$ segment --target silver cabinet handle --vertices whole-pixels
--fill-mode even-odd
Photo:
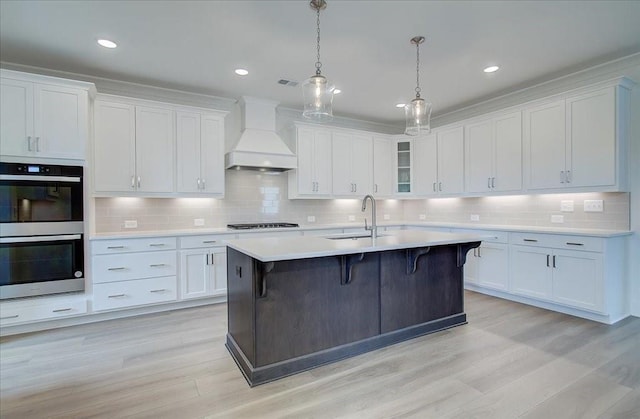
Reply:
[[[203,178],[201,182],[202,186],[202,190],[205,190],[206,188],[206,180],[204,179]]]
[[[0,320],[11,319],[17,318],[20,316],[17,314],[15,315],[0,317]]]
[[[207,244],[215,243],[218,241],[216,240],[203,240],[202,243]]]
[[[211,263],[209,264],[214,265],[215,265],[214,256],[214,254],[210,254],[211,258]]]
[[[151,293],[158,293],[163,292],[168,290],[165,289],[155,289],[153,290],[148,291]]]
[[[42,151],[40,149],[40,137],[38,136],[34,137],[36,138],[36,151],[38,152]]]
[[[481,254],[481,247],[478,247],[477,250],[478,250],[477,255],[478,253],[478,257],[482,257]]]
[[[163,243],[153,243],[148,245],[151,247],[162,247],[166,245]]]
[[[489,176],[487,179],[487,187],[490,188],[491,188],[491,179]]]
[[[546,266],[549,267],[550,265],[549,263],[550,259],[550,255],[547,254],[546,257]]]
[[[107,249],[123,249],[126,247],[124,246],[108,246]]]
[[[354,192],[357,192],[357,183],[355,183],[354,186]]]
[[[51,311],[54,313],[67,312],[73,310],[70,308],[64,308],[62,309],[55,309]]]
[[[495,177],[492,177],[491,180],[491,188],[495,188]]]
[[[436,192],[436,182],[433,182],[433,192]]]
[[[439,191],[442,191],[442,182],[439,182]]]
[[[200,191],[201,187],[201,182],[200,178],[197,178],[197,189],[199,189]]]
[[[206,264],[208,267],[209,263],[209,255],[208,253],[204,256],[206,256]]]
[[[135,176],[132,175],[131,178],[131,188],[134,189],[135,187]]]
[[[536,242],[539,240],[533,239],[528,239],[526,238],[522,240],[525,242]]]
[[[565,173],[566,172],[562,171],[560,173],[560,183],[565,183]]]
[[[108,298],[119,298],[124,297],[127,295],[125,294],[116,294],[114,295],[109,295]]]
[[[32,138],[31,136],[27,136],[27,139],[28,151],[32,151]]]
[[[163,263],[162,263],[158,264],[150,264],[149,267],[163,267],[167,265]]]
[[[139,190],[141,183],[141,178],[139,175],[137,178],[137,187]]]
[[[553,268],[556,268],[556,255],[553,255],[552,260],[552,264]]]
[[[571,172],[572,171],[568,170],[566,172],[566,181],[567,183],[571,183]]]
[[[117,271],[124,270],[127,268],[125,267],[116,267],[114,268],[108,268],[108,271]]]
[[[376,184],[378,183],[374,184],[374,192],[377,193],[378,191],[378,184]]]
[[[584,244],[583,243],[571,242],[566,242],[566,245],[579,246],[584,246]]]

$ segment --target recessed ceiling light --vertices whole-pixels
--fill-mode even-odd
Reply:
[[[402,108],[406,106],[406,104],[404,103],[399,103],[394,106],[397,108]]]
[[[248,75],[248,70],[241,68],[237,68],[239,69],[235,69],[235,73],[238,75],[243,76]]]
[[[483,71],[486,73],[491,73],[495,72],[499,70],[499,66],[488,66],[490,67],[486,67]]]
[[[96,42],[101,46],[107,48],[112,49],[117,47],[117,44],[114,42],[110,40],[104,39],[100,39]]]
[[[335,94],[340,94],[341,92],[341,90],[339,89],[334,89],[333,92]]]

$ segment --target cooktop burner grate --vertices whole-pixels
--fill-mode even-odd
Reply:
[[[299,225],[294,223],[243,223],[241,224],[228,224],[227,227],[231,229],[238,229],[236,230],[245,229],[257,229],[280,228],[292,228],[299,227]]]

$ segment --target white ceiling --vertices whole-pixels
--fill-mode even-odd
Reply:
[[[334,98],[334,114],[389,123],[402,123],[404,112],[393,105],[412,99],[415,85],[415,48],[408,40],[418,34],[428,38],[421,48],[421,95],[432,102],[435,115],[617,58],[640,52],[640,1],[363,1],[327,0],[328,7],[321,15],[321,56],[323,74],[344,92]],[[247,95],[277,100],[287,107],[302,108],[301,87],[293,88],[276,84],[282,78],[301,82],[315,72],[315,14],[306,1],[64,1],[1,0],[0,5],[0,61],[16,63],[231,98]],[[120,47],[111,51],[97,46],[96,39],[104,37],[116,41]],[[482,69],[491,63],[502,66],[495,74],[483,74]],[[241,78],[232,72],[237,66],[250,70],[250,75]]]

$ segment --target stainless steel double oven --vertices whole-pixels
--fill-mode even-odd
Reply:
[[[82,166],[71,166],[0,162],[0,299],[4,299],[78,291],[84,290],[83,170]]]

